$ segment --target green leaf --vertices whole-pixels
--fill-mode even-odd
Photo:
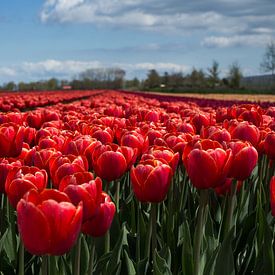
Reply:
[[[221,245],[217,256],[216,263],[214,271],[214,275],[219,275],[223,274],[230,275],[234,275],[235,273],[234,259],[233,255],[231,242],[232,242],[233,237],[235,229],[234,227],[231,229]]]
[[[17,257],[17,250],[14,250],[13,241],[14,241],[13,239],[14,235],[13,237],[14,232],[11,229],[11,227],[9,227],[4,243],[4,248],[9,259],[11,263],[15,264]],[[15,235],[16,240],[17,242],[17,239]],[[17,244],[16,245],[17,247]]]
[[[138,263],[137,264],[136,266],[137,274],[141,275],[146,274],[147,274],[148,266],[149,268],[148,258],[145,258]]]
[[[120,235],[114,248],[112,252],[111,257],[108,263],[107,269],[107,273],[110,274],[114,274],[115,271],[118,265],[121,264],[121,254],[123,245],[127,245],[127,236],[128,232],[126,229],[125,225],[123,225],[122,228]]]
[[[136,272],[133,262],[129,257],[128,253],[126,249],[124,249],[124,255],[127,268],[127,274],[132,275],[136,274]]]
[[[163,258],[155,249],[155,252],[153,258],[154,258],[153,263],[154,274],[159,275],[172,275],[172,273],[171,271],[168,263],[169,259],[169,255],[168,254],[168,259]],[[169,251],[170,257],[170,262],[171,260],[171,255]]]
[[[193,250],[190,232],[189,225],[187,221],[185,220],[181,226],[179,228],[179,234],[180,240],[179,238],[178,244],[181,244],[182,242],[182,273],[184,274],[188,274],[192,275],[194,273],[193,258]]]
[[[85,274],[87,272],[89,265],[89,255],[90,257],[89,248],[87,242],[85,238],[85,236],[84,235],[81,239],[81,253],[80,270],[80,274]]]

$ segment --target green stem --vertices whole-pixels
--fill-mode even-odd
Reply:
[[[154,265],[153,263],[154,267],[155,265],[155,258],[154,256],[156,252],[157,246],[157,229],[156,210],[157,204],[155,203],[151,203],[151,207],[150,218],[152,229],[152,253]]]
[[[7,199],[8,207],[9,221],[11,232],[12,244],[13,250],[16,256],[17,252],[17,246],[16,229],[16,222],[14,210],[12,206]]]
[[[89,270],[88,274],[91,275],[93,274],[94,265],[94,261],[95,247],[95,241],[91,236],[91,244],[90,255],[89,266]]]
[[[74,275],[80,275],[80,264],[81,248],[81,237],[80,235],[77,241],[76,248],[74,263]]]
[[[117,213],[119,213],[119,207],[120,193],[120,181],[117,181],[116,184],[116,189],[115,198],[115,202],[117,210]]]
[[[138,202],[138,206],[137,211],[138,211],[137,216],[137,237],[136,250],[136,254],[137,260],[136,258],[137,264],[140,262],[140,227],[141,211],[141,206],[140,202]]]
[[[48,275],[48,257],[47,255],[43,255],[42,257],[42,261],[41,270],[42,270],[41,275]]]
[[[20,240],[19,249],[19,260],[18,275],[24,275],[24,246],[22,242],[22,240]]]
[[[111,252],[110,251],[110,234],[109,230],[108,230],[105,235],[105,253]]]
[[[208,190],[201,190],[200,193],[199,206],[197,220],[194,236],[194,255],[193,253],[194,261],[194,275],[198,275],[200,270],[201,250],[201,245],[204,233],[205,219],[205,214],[208,201]]]
[[[149,222],[149,227],[147,233],[145,247],[145,254],[144,254],[148,259],[149,261],[150,255],[150,249],[151,243],[152,229],[152,225],[151,218]],[[152,208],[152,203],[151,206]]]
[[[235,208],[236,198],[237,182],[235,181],[233,181],[231,187],[231,193],[229,197],[228,198],[228,208],[226,222],[225,233],[224,237],[226,236],[232,227],[233,225],[233,221],[232,223],[234,210]]]

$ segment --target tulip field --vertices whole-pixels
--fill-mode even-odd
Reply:
[[[87,91],[59,91],[51,92],[35,91],[23,93],[0,93],[0,274],[39,275],[133,274],[234,275],[252,274],[271,275],[275,273],[275,162],[275,105],[269,102],[258,103],[177,97],[108,90]]]

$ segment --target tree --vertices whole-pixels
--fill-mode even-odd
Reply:
[[[238,88],[240,87],[240,83],[242,76],[242,72],[240,66],[238,62],[235,62],[230,65],[229,70],[228,76],[230,85],[233,88]]]
[[[145,81],[145,87],[148,88],[156,88],[160,86],[161,82],[161,78],[158,73],[155,69],[151,69],[153,70],[149,70],[147,77],[147,79]]]
[[[211,87],[215,87],[220,82],[219,75],[220,71],[219,70],[219,64],[215,59],[212,64],[212,67],[208,68],[209,82]]]
[[[274,75],[275,69],[275,42],[273,41],[271,41],[266,47],[266,49],[265,54],[264,54],[262,63],[260,64],[261,68],[264,72],[271,72],[272,76]]]

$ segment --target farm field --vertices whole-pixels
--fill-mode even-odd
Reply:
[[[262,96],[229,95],[159,94],[105,90],[8,93],[0,93],[0,274],[42,274],[73,274],[180,274],[196,275],[241,274],[274,274],[275,182],[275,95]]]

